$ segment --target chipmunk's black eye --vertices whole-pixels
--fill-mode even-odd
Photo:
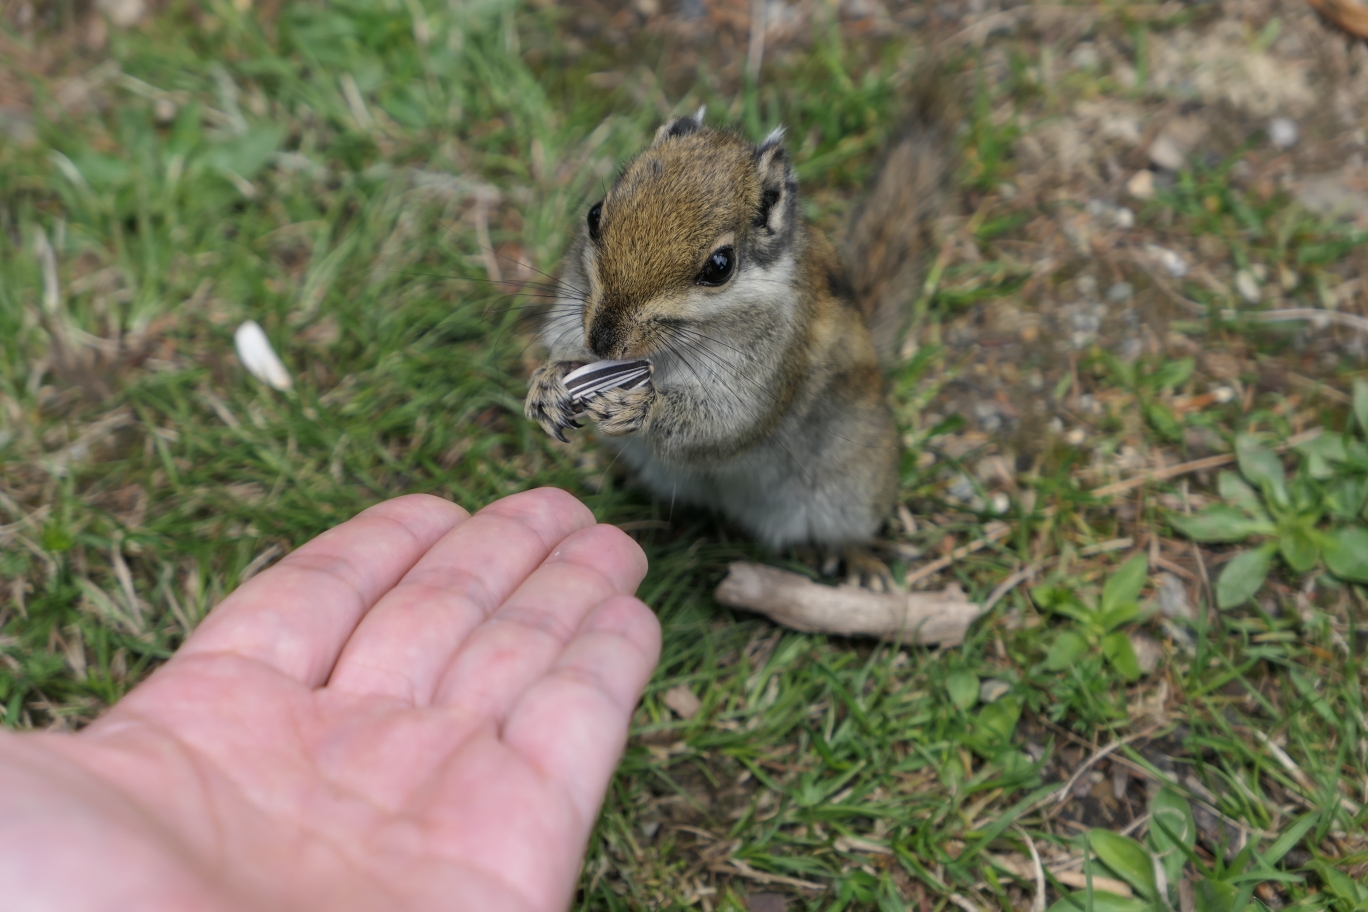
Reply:
[[[598,240],[600,231],[600,221],[602,209],[602,202],[593,205],[589,210],[587,216],[587,221],[590,237],[595,240]]]
[[[735,260],[734,248],[730,245],[719,248],[710,255],[696,279],[697,284],[708,286],[717,286],[725,283],[730,277],[734,270]]]

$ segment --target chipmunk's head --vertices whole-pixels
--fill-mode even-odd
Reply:
[[[591,206],[585,215],[581,268],[586,279],[584,317],[585,346],[600,358],[644,358],[673,343],[686,342],[700,325],[725,324],[727,316],[753,316],[758,306],[788,306],[798,217],[796,180],[778,130],[757,145],[731,133],[703,126],[703,109],[694,116],[675,119],[659,129],[651,146],[627,164],[603,200]]]

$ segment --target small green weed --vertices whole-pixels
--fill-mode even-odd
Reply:
[[[1276,555],[1299,578],[1321,566],[1343,581],[1368,582],[1368,529],[1364,523],[1364,508],[1368,498],[1368,383],[1358,379],[1354,388],[1354,410],[1359,433],[1326,433],[1299,447],[1303,459],[1289,481],[1279,457],[1250,434],[1238,434],[1235,445],[1240,473],[1224,471],[1217,478],[1221,501],[1194,515],[1173,515],[1170,521],[1176,529],[1196,541],[1206,543],[1239,543],[1254,539],[1256,546],[1238,553],[1223,570],[1216,586],[1217,605],[1225,609],[1242,603],[1260,591]]]
[[[1032,597],[1041,608],[1074,619],[1075,625],[1060,632],[1056,637],[1045,660],[1045,667],[1051,671],[1063,671],[1073,667],[1089,653],[1100,653],[1107,663],[1128,681],[1138,680],[1142,671],[1126,632],[1118,629],[1140,615],[1138,598],[1147,578],[1148,560],[1144,554],[1137,554],[1120,567],[1106,582],[1099,600],[1094,604],[1084,601],[1073,589],[1057,585],[1044,585],[1032,590]]]
[[[1149,827],[1145,844],[1107,829],[1094,828],[1086,836],[1086,851],[1090,856],[1084,870],[1091,876],[1111,877],[1130,886],[1136,895],[1128,897],[1099,888],[1063,895],[1048,912],[1075,912],[1080,909],[1095,912],[1169,912],[1184,905],[1179,892],[1185,877],[1191,883],[1194,912],[1231,912],[1249,907],[1256,885],[1266,882],[1297,883],[1304,878],[1275,867],[1319,821],[1314,812],[1297,819],[1261,854],[1250,841],[1228,864],[1218,855],[1211,864],[1205,864],[1195,851],[1197,827],[1189,800],[1171,787],[1158,788],[1149,805]]]
[[[1196,361],[1192,358],[1162,361],[1152,367],[1140,362],[1129,363],[1108,352],[1103,352],[1100,359],[1116,385],[1132,393],[1136,398],[1147,423],[1165,439],[1176,442],[1182,439],[1183,424],[1170,408],[1161,401],[1161,396],[1183,385],[1192,376]]]

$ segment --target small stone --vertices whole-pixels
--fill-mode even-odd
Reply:
[[[1047,430],[1052,433],[1057,434],[1061,433],[1063,430],[1063,421],[1058,417],[1056,416],[1051,418],[1047,424]]]
[[[1173,277],[1178,278],[1185,276],[1188,270],[1188,266],[1181,256],[1172,250],[1149,243],[1146,247],[1147,254],[1160,266]]]
[[[1299,129],[1297,123],[1289,118],[1278,117],[1271,120],[1268,127],[1268,133],[1271,144],[1279,149],[1288,149],[1296,145],[1299,139]]]
[[[1159,135],[1151,145],[1148,151],[1149,157],[1152,163],[1161,168],[1172,171],[1180,170],[1186,162],[1186,153],[1173,138],[1167,135]]]
[[[1136,172],[1127,183],[1127,192],[1134,198],[1142,200],[1149,200],[1155,198],[1154,173],[1146,168]]]
[[[947,495],[949,499],[962,503],[967,503],[976,497],[973,482],[964,475],[960,475],[948,486]]]
[[[1124,206],[1120,206],[1112,210],[1111,216],[1113,224],[1118,228],[1123,230],[1127,230],[1134,227],[1135,223],[1135,216],[1132,210]]]
[[[1235,390],[1228,386],[1220,386],[1213,389],[1211,393],[1214,402],[1218,404],[1226,404],[1234,400],[1236,396]]]
[[[1076,427],[1067,432],[1064,438],[1066,443],[1072,446],[1081,446],[1086,439],[1086,431],[1080,427]]]
[[[1092,298],[1097,294],[1098,288],[1098,282],[1096,277],[1090,274],[1085,274],[1078,277],[1075,281],[1076,286],[1080,294],[1086,298]]]
[[[992,703],[1006,694],[1011,690],[1011,683],[1000,679],[990,678],[983,681],[980,686],[979,698],[982,703]]]
[[[1076,46],[1069,56],[1069,62],[1075,69],[1090,70],[1096,69],[1100,62],[1100,57],[1095,45],[1091,42],[1083,42]]]
[[[1010,507],[1010,498],[1005,492],[995,492],[990,499],[990,507],[993,513],[1000,515],[1005,514]]]
[[[681,684],[667,690],[661,699],[665,705],[683,719],[688,720],[696,716],[701,708],[701,702],[687,686]]]
[[[1113,303],[1123,303],[1130,300],[1134,295],[1134,288],[1132,284],[1128,282],[1122,281],[1114,284],[1110,287],[1107,293],[1107,300]]]
[[[1188,157],[1206,136],[1210,128],[1207,120],[1194,115],[1174,118],[1165,124],[1148,150],[1151,161],[1159,167],[1169,171],[1179,171],[1186,163]]]
[[[1134,632],[1129,635],[1129,639],[1137,660],[1141,673],[1145,675],[1151,674],[1158,666],[1163,657],[1163,648],[1153,637],[1143,633]]]
[[[1285,265],[1279,264],[1279,284],[1285,292],[1290,292],[1294,290],[1299,283],[1299,277],[1295,271],[1288,269]]]
[[[146,11],[146,5],[144,0],[97,0],[96,6],[105,14],[113,25],[122,28],[127,28],[137,24],[143,17]]]
[[[1156,589],[1160,610],[1165,617],[1169,618],[1194,619],[1195,613],[1188,599],[1186,588],[1180,579],[1172,573],[1164,572],[1159,575]]]
[[[171,123],[175,118],[178,112],[178,108],[175,102],[170,98],[163,96],[156,99],[153,104],[153,112],[155,121],[160,125],[166,125]]]
[[[1242,298],[1251,305],[1259,302],[1261,298],[1261,293],[1258,282],[1251,271],[1244,269],[1239,269],[1235,275],[1235,287]]]

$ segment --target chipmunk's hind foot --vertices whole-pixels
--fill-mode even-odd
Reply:
[[[845,570],[845,582],[850,585],[855,585],[876,592],[882,593],[895,591],[896,584],[892,571],[883,560],[873,553],[868,546],[848,546],[842,551],[841,560]]]
[[[838,549],[805,547],[797,549],[796,556],[804,563],[818,568],[821,575],[827,578],[837,578],[844,571],[843,583],[860,587],[879,593],[895,591],[897,587],[892,571],[868,546],[856,545]]]

